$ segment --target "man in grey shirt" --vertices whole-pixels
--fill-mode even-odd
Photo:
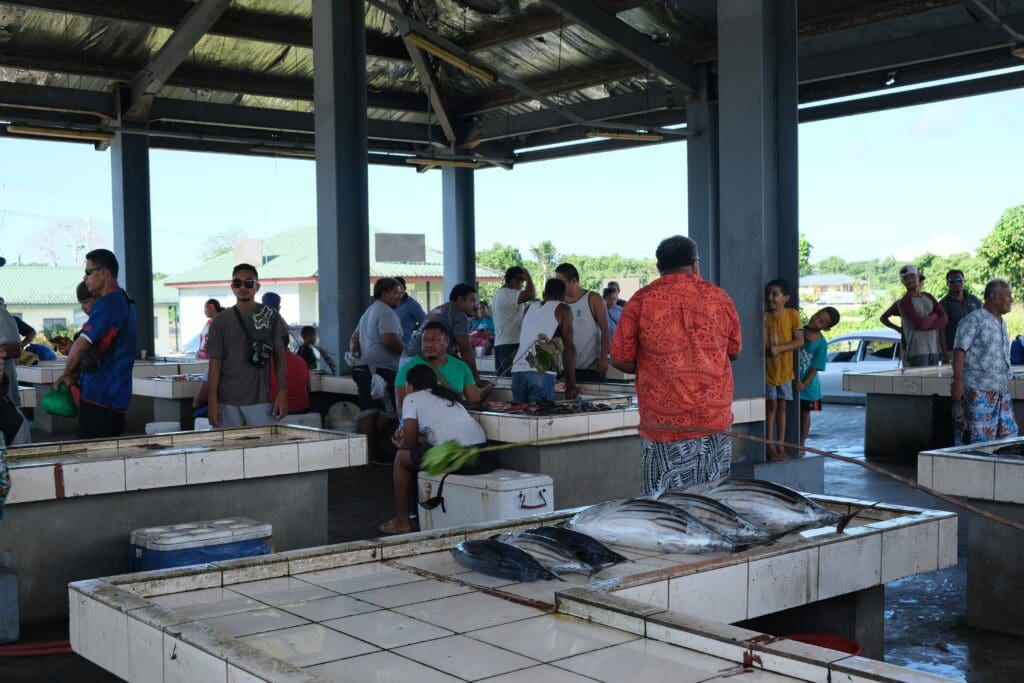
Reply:
[[[207,343],[209,359],[209,421],[215,427],[230,427],[267,425],[286,416],[288,411],[284,341],[288,335],[287,325],[275,311],[255,301],[255,296],[260,288],[256,267],[242,263],[233,268],[231,287],[236,297],[236,305],[226,309],[213,318]],[[275,397],[270,395],[270,355],[273,356],[278,391]]]
[[[474,314],[477,302],[476,290],[471,284],[459,283],[452,288],[448,302],[431,310],[420,327],[413,335],[410,343],[403,352],[400,366],[407,363],[421,353],[423,330],[427,322],[437,321],[445,326],[450,340],[447,353],[459,358],[469,366],[476,382],[480,383],[475,358],[469,335],[469,316]]]

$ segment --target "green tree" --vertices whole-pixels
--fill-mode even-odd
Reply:
[[[983,241],[977,253],[984,266],[984,279],[999,277],[1006,279],[1014,290],[1020,291],[1024,284],[1024,205],[1019,205],[1005,211],[991,232]]]
[[[542,282],[552,275],[561,258],[554,245],[550,240],[546,240],[532,247],[530,251],[536,262],[538,273],[533,273],[534,279],[536,281]]]
[[[476,255],[477,263],[503,273],[507,268],[518,265],[523,265],[524,261],[521,253],[517,247],[496,242],[489,249],[478,251]]]
[[[199,248],[198,253],[199,257],[204,260],[210,259],[233,251],[236,243],[244,237],[238,230],[224,230],[207,238]]]
[[[813,246],[807,239],[805,235],[801,233],[799,236],[799,273],[801,277],[812,273],[810,261],[810,256]]]

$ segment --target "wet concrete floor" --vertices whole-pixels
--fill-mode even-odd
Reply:
[[[954,679],[977,683],[1013,683],[1024,680],[1024,640],[985,632],[964,625],[960,616],[965,612],[966,558],[966,513],[961,513],[959,531],[959,566],[901,580],[886,585],[885,623],[886,661]],[[329,516],[329,538],[332,543],[378,536],[375,527],[389,516],[391,502],[390,469],[370,466],[331,473]],[[855,465],[833,460],[826,463],[826,493],[939,509],[951,509],[947,504],[884,476]],[[60,655],[41,658],[0,658],[0,680],[4,683],[36,683],[43,681],[107,682],[119,680],[75,655]],[[822,413],[815,413],[808,445],[850,456],[863,457],[864,407],[828,404]],[[24,628],[22,643],[67,639],[67,626],[66,622]],[[912,458],[904,462],[874,461],[896,474],[909,478],[916,477],[916,466]]]

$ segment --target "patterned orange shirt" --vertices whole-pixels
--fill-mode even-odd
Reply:
[[[636,384],[641,424],[696,426],[712,429],[728,429],[732,423],[733,376],[729,356],[738,354],[741,347],[741,326],[734,304],[725,291],[692,273],[663,275],[631,297],[622,314],[611,347],[611,355],[615,360],[636,361]],[[653,441],[667,442],[702,437],[705,433],[682,430],[641,430],[641,436]]]

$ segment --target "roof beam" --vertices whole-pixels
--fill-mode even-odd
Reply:
[[[144,120],[155,96],[226,9],[233,0],[198,0],[171,35],[150,60],[126,86],[126,92],[130,101],[125,103],[124,119],[133,121]]]
[[[5,0],[5,4],[60,13],[117,21],[122,21],[164,28],[175,28],[195,3],[188,0],[164,0],[144,2],[139,0]],[[297,46],[312,49],[312,19],[288,15],[268,14],[230,6],[210,29],[209,34],[232,38]],[[367,56],[392,60],[409,60],[400,39],[368,31],[366,37]]]
[[[641,65],[672,83],[692,93],[697,91],[696,71],[693,66],[682,59],[670,49],[654,42],[647,36],[619,19],[613,14],[605,12],[597,7],[589,0],[542,0],[548,5],[563,12],[580,24],[587,30]]]
[[[226,71],[186,65],[178,69],[167,81],[168,85],[198,89],[312,101],[313,95],[313,79],[261,75],[232,71]],[[37,51],[23,53],[6,50],[0,52],[0,66],[38,71],[99,77],[117,81],[129,81],[139,69],[139,65],[120,62],[101,63],[93,60],[85,61],[78,55],[72,54],[44,53]],[[368,107],[422,113],[423,108],[423,96],[400,92],[385,92],[370,90],[368,94]]]

